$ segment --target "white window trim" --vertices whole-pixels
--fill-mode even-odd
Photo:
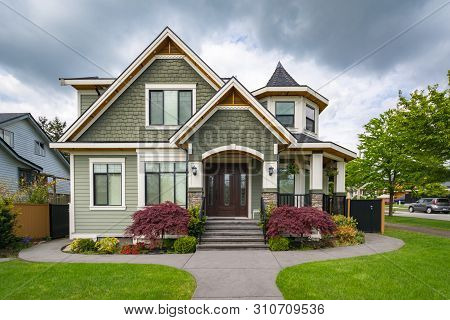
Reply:
[[[305,108],[304,117],[304,131],[307,133],[313,133],[311,134],[317,135],[318,133],[318,118],[319,108],[313,103],[310,100],[306,100],[304,107]],[[313,109],[314,109],[314,131],[309,131],[311,130],[306,129],[306,123],[307,115],[306,117],[307,108],[309,107]]]
[[[197,83],[176,84],[172,84],[168,83],[169,84],[145,84],[145,129],[162,130],[173,130],[179,129],[182,125],[151,125],[149,121],[150,121],[149,90],[160,90],[164,91],[173,90],[179,91],[180,90],[192,90],[192,115],[194,115],[196,111],[196,89]]]
[[[126,210],[125,201],[126,203],[125,180],[125,158],[89,158],[89,184],[90,192],[89,190],[90,196],[90,211],[99,211],[106,210],[110,211],[115,210],[113,211],[120,210]],[[122,170],[121,176],[122,180],[122,188],[121,192],[122,206],[94,206],[93,181],[93,163],[105,163],[103,164],[120,163]]]

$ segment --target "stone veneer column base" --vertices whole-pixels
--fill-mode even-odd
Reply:
[[[265,191],[263,190],[261,194],[264,204],[267,207],[270,203],[270,205],[275,206],[277,205],[277,192],[275,191],[269,190]]]
[[[323,193],[321,192],[312,192],[310,193],[311,197],[311,206],[315,208],[323,209]]]
[[[199,207],[201,205],[202,197],[203,193],[201,189],[197,190],[188,190],[188,207],[194,206],[198,205]]]

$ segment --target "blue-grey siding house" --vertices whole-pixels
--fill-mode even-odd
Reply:
[[[10,192],[14,192],[18,189],[20,181],[31,182],[34,177],[38,174],[47,176],[49,180],[56,179],[56,194],[70,194],[69,169],[69,163],[59,151],[49,148],[50,139],[34,119],[30,113],[0,113],[0,185],[6,187]]]

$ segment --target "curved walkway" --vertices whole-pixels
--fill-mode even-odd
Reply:
[[[282,299],[282,296],[275,283],[276,277],[280,270],[286,267],[308,262],[328,260],[376,254],[396,250],[404,245],[402,240],[376,234],[366,234],[366,243],[362,245],[305,251],[272,252],[268,250],[220,251],[199,251],[193,254],[153,255],[91,255],[71,254],[62,252],[61,248],[69,243],[68,239],[55,240],[26,249],[20,252],[19,257],[24,260],[38,262],[93,263],[125,263],[158,264],[171,266],[186,270],[193,274],[197,281],[197,288],[193,299]]]

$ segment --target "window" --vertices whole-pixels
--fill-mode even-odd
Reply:
[[[266,109],[267,109],[268,103],[267,101],[263,101],[261,102],[260,102],[262,106]]]
[[[230,204],[230,174],[224,174],[224,204],[225,206],[229,206]]]
[[[94,206],[122,206],[122,164],[118,163],[93,163],[93,186]]]
[[[310,190],[310,171],[309,169],[305,169],[305,194],[309,194]]]
[[[293,102],[276,102],[276,111],[275,109],[277,119],[283,126],[288,127],[294,127],[294,115],[295,103]]]
[[[312,106],[308,105],[306,105],[306,130],[313,132],[315,132],[315,110]]]
[[[187,170],[185,162],[145,162],[145,201],[146,205],[150,205],[162,203],[168,201],[170,201],[182,206],[186,206],[186,202]]]
[[[10,131],[2,129],[0,129],[0,138],[2,138],[9,146],[13,148],[14,146],[14,133]]]
[[[31,185],[35,179],[35,174],[32,170],[19,168],[18,170],[19,182],[19,186],[21,186],[22,187]]]
[[[193,100],[193,90],[149,90],[149,98],[150,118],[149,116],[150,125],[182,125],[192,116]]]
[[[247,179],[246,174],[241,174],[240,177],[240,205],[243,206],[246,204],[246,191],[247,185],[246,181]]]
[[[294,194],[295,192],[295,175],[289,172],[288,167],[288,163],[286,162],[284,163],[280,163],[279,174],[279,192],[285,194]]]
[[[35,141],[35,154],[41,156],[45,156],[45,144],[41,142],[37,141]]]

